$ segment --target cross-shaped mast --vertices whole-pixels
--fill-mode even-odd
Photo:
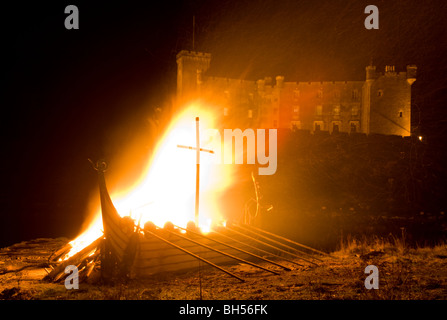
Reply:
[[[199,191],[200,169],[200,151],[205,152],[212,153],[212,155],[215,151],[211,150],[200,148],[200,144],[199,123],[199,117],[196,117],[196,147],[187,146],[181,145],[177,145],[177,147],[182,148],[184,148],[192,150],[196,150],[196,187],[195,208],[195,222],[197,228],[199,225]]]

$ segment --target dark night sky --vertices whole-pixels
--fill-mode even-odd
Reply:
[[[50,3],[34,2],[2,6],[2,47],[3,55],[2,134],[3,141],[0,246],[35,237],[76,236],[87,214],[86,207],[96,186],[96,177],[86,158],[113,158],[146,126],[145,121],[156,107],[165,105],[175,88],[176,67],[175,56],[181,49],[191,49],[192,16],[196,15],[196,49],[213,53],[212,72],[216,75],[254,79],[266,76],[285,75],[286,81],[349,80],[364,80],[364,69],[371,59],[380,71],[387,64],[394,64],[399,72],[408,64],[417,64],[418,78],[413,87],[414,109],[414,124],[418,124],[432,147],[445,151],[446,119],[447,58],[446,1],[356,1],[352,0],[314,1],[185,1],[153,3],[78,1]],[[377,5],[380,13],[380,30],[366,30],[362,24],[366,16],[363,11],[367,4]],[[80,12],[80,30],[64,29],[65,6],[76,4]]]

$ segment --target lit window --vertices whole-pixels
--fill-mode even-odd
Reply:
[[[252,118],[253,116],[253,112],[250,108],[248,111],[248,118]]]
[[[223,112],[224,116],[228,116],[228,108],[226,107],[224,107]]]
[[[322,105],[317,105],[316,108],[316,114],[317,116],[321,116],[322,114]]]
[[[340,106],[338,105],[336,106],[334,106],[333,113],[335,116],[339,116],[340,114]]]

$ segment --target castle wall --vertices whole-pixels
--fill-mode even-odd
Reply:
[[[371,87],[371,102],[370,127],[370,131],[374,133],[407,136],[411,135],[411,86],[406,80],[406,73],[402,72],[398,73],[389,71],[377,78],[373,83]]]
[[[352,124],[356,126],[356,131],[359,131],[360,119],[361,111],[362,81],[336,81],[332,82],[287,82],[280,90],[280,117],[279,128],[292,128],[309,130],[314,131],[319,126],[320,130],[329,131],[337,130],[341,132],[350,132]]]
[[[199,97],[209,108],[213,108],[220,124],[229,128],[260,128],[301,129],[313,131],[374,133],[407,136],[411,134],[411,84],[415,81],[416,66],[407,66],[407,72],[396,73],[392,67],[387,66],[385,74],[377,73],[374,66],[366,67],[366,81],[285,82],[281,75],[273,79],[269,77],[255,81],[210,76],[205,73],[209,67],[211,55],[182,50],[177,56],[178,70],[178,95],[183,101]]]

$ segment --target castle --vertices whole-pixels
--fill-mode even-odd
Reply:
[[[286,82],[283,76],[277,76],[274,80],[269,77],[255,81],[214,77],[207,74],[212,54],[183,50],[177,54],[177,96],[180,103],[198,99],[216,109],[220,123],[229,128],[256,128],[301,129],[313,132],[319,131],[338,132],[358,132],[368,134],[373,133],[389,135],[407,136],[411,135],[411,87],[416,79],[417,66],[408,64],[406,72],[396,72],[394,66],[386,66],[384,73],[377,72],[375,66],[366,66],[366,81]]]

